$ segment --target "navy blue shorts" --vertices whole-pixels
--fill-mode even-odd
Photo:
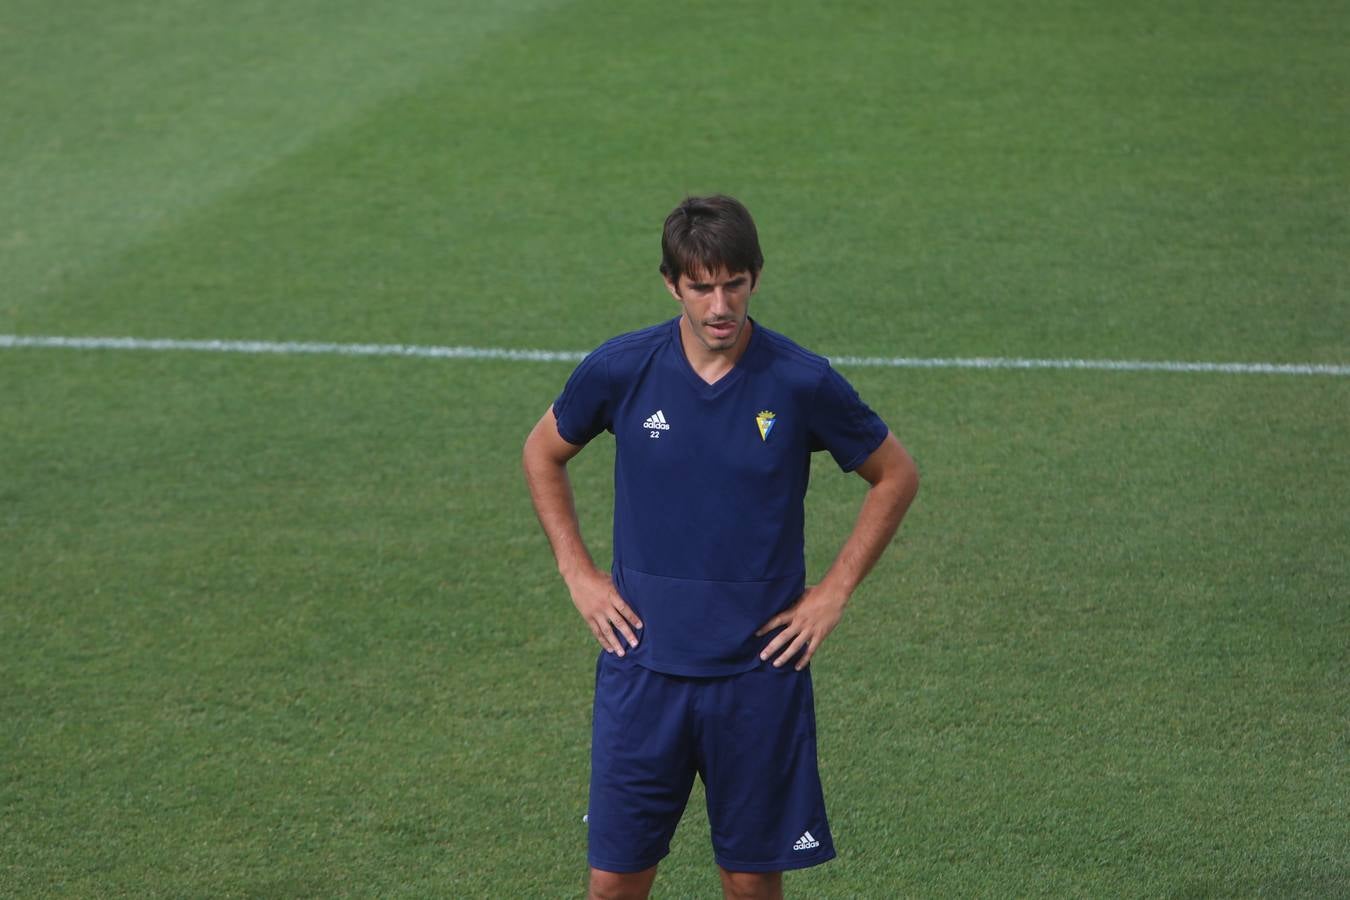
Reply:
[[[645,870],[665,858],[697,773],[703,780],[716,862],[728,871],[767,872],[804,868],[835,857],[817,767],[814,707],[809,668],[799,673],[789,665],[777,670],[767,663],[743,674],[706,678],[666,675],[602,652],[597,663],[589,805],[589,864],[596,869],[619,873]]]

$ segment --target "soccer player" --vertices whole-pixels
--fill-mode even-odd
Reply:
[[[754,222],[740,202],[721,196],[686,198],[665,220],[660,271],[681,312],[674,320],[609,340],[584,359],[526,440],[522,462],[535,507],[575,606],[598,643],[588,818],[590,898],[646,898],[698,773],[704,782],[715,856],[727,898],[781,898],[783,871],[820,864],[835,856],[817,768],[810,661],[839,622],[851,595],[887,546],[918,488],[917,468],[898,440],[828,362],[749,317],[749,303],[760,284],[763,259]],[[857,472],[869,485],[855,524],[830,568],[814,587],[804,581],[804,501],[812,452],[827,450],[842,470]],[[609,573],[598,569],[582,539],[565,467],[602,430],[616,441],[613,564]],[[845,298],[827,298],[840,315],[848,315]]]

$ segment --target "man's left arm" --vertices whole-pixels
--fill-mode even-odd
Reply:
[[[853,592],[871,570],[894,535],[917,491],[919,482],[917,466],[898,440],[889,432],[883,442],[855,471],[870,484],[853,529],[830,568],[819,583],[811,587],[791,606],[765,623],[756,634],[762,636],[778,628],[783,628],[762,650],[760,657],[780,667],[796,657],[795,669],[803,670],[824,640],[836,627]]]

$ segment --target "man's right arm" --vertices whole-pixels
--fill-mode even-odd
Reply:
[[[610,576],[596,567],[582,537],[566,466],[584,447],[567,442],[559,433],[551,406],[532,430],[525,443],[522,458],[523,468],[536,513],[552,548],[559,571],[567,585],[574,604],[601,646],[608,652],[625,656],[624,641],[632,648],[638,643],[634,630],[643,627],[638,616],[620,597]]]

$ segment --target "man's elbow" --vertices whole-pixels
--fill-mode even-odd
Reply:
[[[919,469],[916,462],[906,449],[901,446],[901,460],[903,471],[903,478],[912,486],[912,490],[917,492],[920,481],[920,476]]]
[[[919,488],[920,476],[917,464],[904,447],[892,437],[894,444],[888,456],[887,462],[876,485],[885,491],[902,514],[916,496]]]
[[[526,473],[564,469],[568,463],[582,448],[566,441],[557,431],[555,421],[551,415],[546,415],[535,426],[527,437],[522,450],[522,464]]]
[[[920,484],[920,474],[917,464],[910,455],[902,450],[902,454],[898,464],[895,479],[898,494],[906,505],[914,499],[918,492]]]
[[[908,452],[893,434],[888,434],[884,441],[856,472],[869,483],[872,489],[899,499],[912,498],[918,489],[919,475],[917,465]]]
[[[541,424],[537,424],[527,436],[521,449],[521,460],[522,466],[527,473],[538,468],[543,463],[547,461],[548,455],[546,442],[541,432]]]

